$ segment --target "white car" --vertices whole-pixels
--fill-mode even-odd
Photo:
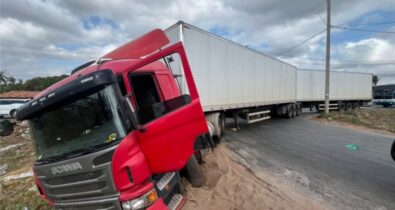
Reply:
[[[24,104],[30,100],[26,99],[0,99],[0,118],[10,118],[8,117],[14,118],[16,114],[17,109]]]

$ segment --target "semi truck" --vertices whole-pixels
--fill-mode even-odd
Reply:
[[[329,109],[335,109],[343,111],[358,109],[372,100],[372,74],[367,73],[336,71],[331,71],[330,78],[330,100]],[[301,105],[303,107],[311,108],[315,107],[318,110],[324,110],[325,90],[325,71],[304,69],[298,69],[297,74],[297,100]]]
[[[202,151],[214,146],[224,133],[225,117],[233,118],[236,128],[240,117],[249,123],[265,120],[275,115],[291,118],[300,114],[303,101],[297,101],[297,71],[296,67],[265,54],[225,39],[183,22],[179,22],[164,31],[156,29],[118,48],[96,60],[88,62],[74,69],[69,77],[44,90],[31,101],[18,109],[16,114],[17,120],[28,120],[37,155],[33,170],[36,183],[41,196],[57,209],[179,209],[183,203],[183,190],[179,175],[183,173],[193,186],[202,186],[201,172],[197,163],[202,161]],[[11,127],[2,123],[2,129]]]

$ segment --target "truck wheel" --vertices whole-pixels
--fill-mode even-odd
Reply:
[[[186,177],[186,179],[190,182],[193,187],[200,187],[204,184],[203,175],[197,160],[196,160],[195,156],[191,156],[191,157],[188,161],[185,167]]]
[[[392,145],[391,152],[392,159],[395,161],[395,139]]]
[[[292,119],[292,106],[290,105],[287,106],[286,118],[290,119],[291,117]]]
[[[295,106],[296,108],[296,116],[297,116],[301,115],[302,109],[301,105],[300,104]]]
[[[203,156],[201,151],[200,150],[196,152],[195,153],[194,155],[198,163],[201,164],[203,163]]]
[[[346,104],[344,103],[339,103],[339,111],[346,111]]]
[[[16,114],[16,110],[14,109],[10,111],[10,116],[11,118],[15,118]]]
[[[347,103],[346,106],[346,111],[351,111],[352,109],[352,103]]]
[[[359,102],[358,104],[357,102],[353,104],[353,109],[355,110],[359,110],[360,108]]]
[[[296,107],[293,103],[292,106],[292,118],[296,117]]]
[[[219,116],[220,133],[220,138],[222,138],[225,134],[225,126],[226,128],[225,121],[225,114],[223,113],[222,112]]]

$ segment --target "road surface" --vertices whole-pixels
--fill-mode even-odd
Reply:
[[[395,162],[391,159],[390,150],[392,142],[395,137],[323,124],[303,117],[292,119],[274,119],[251,125],[240,125],[241,130],[235,131],[228,130],[225,140],[227,145],[234,151],[248,160],[254,171],[264,171],[271,174],[306,195],[326,204],[329,208],[340,209],[395,209]],[[355,144],[358,148],[354,151],[346,148],[348,144]]]

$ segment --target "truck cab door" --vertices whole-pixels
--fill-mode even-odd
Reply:
[[[163,50],[147,58],[134,70],[128,72],[129,90],[135,101],[137,118],[141,128],[135,131],[142,150],[146,157],[150,168],[153,173],[161,173],[180,170],[184,167],[188,160],[201,145],[208,144],[207,139],[208,130],[205,118],[189,66],[182,45],[178,45]],[[183,72],[189,90],[183,93],[179,91],[175,92],[174,97],[166,99],[160,96],[161,88],[171,87],[171,85],[160,85],[155,76],[154,72],[158,70],[166,70],[171,71],[171,66],[167,59],[173,52],[172,58],[178,57],[180,62],[174,62],[172,66],[177,66],[178,70]],[[171,81],[176,85],[175,78]]]

